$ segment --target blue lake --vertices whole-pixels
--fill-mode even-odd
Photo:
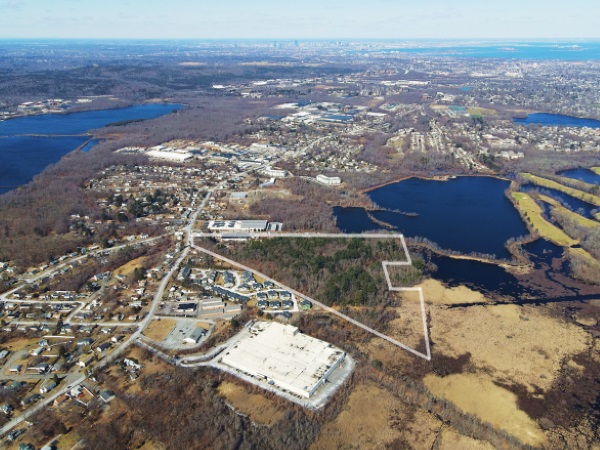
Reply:
[[[600,121],[598,120],[586,118],[580,118],[562,115],[541,113],[529,114],[526,118],[514,118],[512,122],[519,124],[528,125],[537,124],[535,125],[550,126],[579,127],[600,128]]]
[[[582,168],[573,169],[564,171],[558,173],[558,175],[586,182],[592,184],[600,184],[600,176],[591,170]]]
[[[125,108],[65,114],[49,114],[16,118],[0,122],[0,194],[27,183],[36,175],[43,171],[47,166],[60,160],[63,156],[79,147],[89,139],[84,133],[110,124],[129,120],[148,119],[159,117],[182,107],[177,104],[144,104]],[[91,141],[83,151],[89,151],[95,142]],[[31,135],[44,135],[39,137]]]
[[[91,151],[92,148],[100,142],[100,140],[96,139],[91,139],[80,148],[80,151],[84,152],[88,152]]]
[[[528,234],[528,230],[510,201],[505,197],[504,192],[509,185],[507,181],[489,177],[459,177],[448,181],[438,181],[413,178],[374,190],[369,195],[372,201],[385,210],[372,212],[373,217],[396,227],[398,231],[409,237],[424,237],[438,244],[443,248],[468,253],[476,252],[496,255],[500,258],[510,258],[510,254],[504,245],[509,238]],[[362,232],[372,230],[383,229],[383,227],[370,219],[363,208],[343,208],[339,207],[334,209],[338,227],[344,232]],[[400,211],[409,215],[393,211]]]

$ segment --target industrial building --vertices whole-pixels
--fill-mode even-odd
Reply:
[[[341,178],[339,177],[330,177],[320,174],[316,176],[316,181],[317,181],[322,184],[327,185],[340,185],[341,183]]]
[[[265,232],[282,231],[283,224],[279,222],[269,222],[265,220],[212,220],[207,223],[207,229],[211,232],[223,233],[222,238],[227,240],[242,239],[247,239],[251,237],[246,233],[259,232]]]
[[[309,398],[322,384],[326,382],[331,373],[342,364],[346,356],[345,352],[324,341],[302,334],[296,327],[275,322],[258,322],[250,328],[250,335],[240,340],[232,347],[226,350],[221,359],[221,363],[261,381],[302,398]]]

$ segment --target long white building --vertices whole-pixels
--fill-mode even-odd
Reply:
[[[327,185],[340,185],[341,183],[341,178],[339,177],[329,177],[322,174],[320,174],[316,176],[316,180],[320,183]]]
[[[262,173],[267,176],[277,178],[282,178],[286,176],[287,175],[287,171],[283,169],[279,169],[271,167],[272,166],[268,166],[262,170]]]

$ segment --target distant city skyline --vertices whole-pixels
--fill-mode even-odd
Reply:
[[[60,0],[0,0],[0,38],[115,38],[134,39],[309,39],[313,38],[332,39],[354,38],[381,39],[412,39],[421,38],[444,39],[532,39],[537,38],[560,39],[595,39],[600,37],[597,19],[600,15],[600,3],[595,0],[572,0],[568,2],[548,0],[505,0],[501,2],[466,0],[423,0],[417,2],[398,0],[341,0],[289,2],[284,0],[222,0],[218,2],[202,0],[107,0],[100,1]]]

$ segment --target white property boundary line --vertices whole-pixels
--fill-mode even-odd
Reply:
[[[243,235],[253,238],[343,238],[347,239],[356,238],[379,239],[400,239],[407,261],[383,261],[382,265],[389,291],[419,292],[419,297],[424,337],[426,348],[426,353],[420,352],[378,331],[373,329],[334,309],[273,279],[272,278],[253,269],[202,247],[195,245],[193,237],[206,238],[210,237],[215,238],[219,237],[221,233],[194,233],[192,237],[192,247],[209,255],[222,260],[236,267],[253,272],[260,277],[278,284],[295,295],[308,300],[323,309],[377,336],[411,353],[428,361],[432,360],[431,355],[424,298],[422,288],[394,287],[391,282],[388,270],[389,266],[411,266],[412,262],[403,234],[385,234],[367,233],[363,234],[349,233],[334,234],[330,233],[243,233]],[[231,235],[236,233],[226,233]]]

